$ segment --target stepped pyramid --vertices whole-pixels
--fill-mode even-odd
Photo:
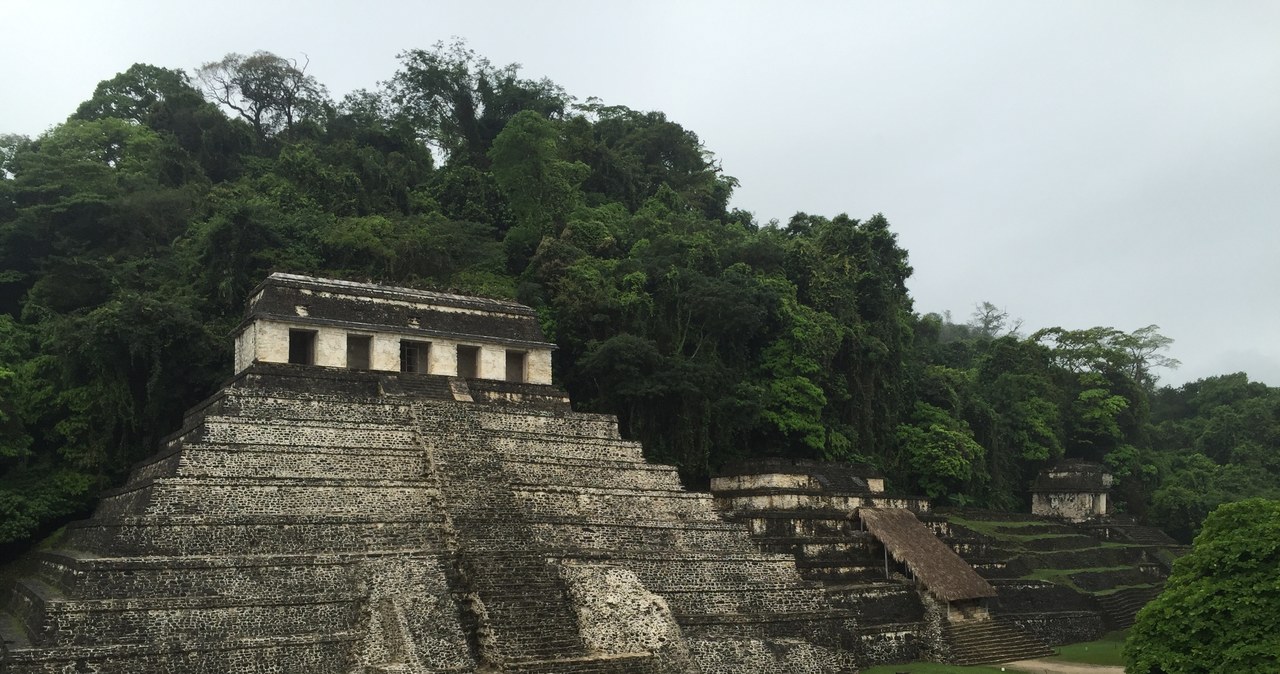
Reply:
[[[482,672],[601,674],[794,672],[800,674],[852,672],[861,655],[856,611],[836,606],[820,584],[800,578],[792,555],[761,553],[743,523],[724,520],[707,495],[683,491],[673,467],[645,464],[639,444],[620,439],[614,417],[571,412],[565,394],[550,384],[550,353],[531,310],[513,303],[275,273],[253,292],[236,338],[235,377],[194,410],[156,455],[136,466],[127,485],[105,495],[91,519],[70,526],[52,546],[26,557],[26,575],[7,592],[0,617],[0,673],[339,674]]]

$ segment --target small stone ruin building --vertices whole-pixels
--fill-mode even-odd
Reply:
[[[1058,518],[1077,523],[1108,515],[1108,497],[1113,481],[1112,475],[1102,464],[1077,460],[1066,460],[1042,471],[1037,477],[1031,488],[1032,498],[1032,513],[1041,516]]]

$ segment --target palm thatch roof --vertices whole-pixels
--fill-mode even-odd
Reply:
[[[908,510],[884,508],[859,508],[858,514],[868,531],[884,545],[889,555],[895,560],[904,564],[929,592],[939,599],[947,602],[996,596],[996,590],[949,547],[941,541]]]

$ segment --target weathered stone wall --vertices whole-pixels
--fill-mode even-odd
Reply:
[[[928,499],[921,497],[893,497],[870,493],[862,495],[847,494],[767,492],[757,493],[718,493],[716,497],[722,508],[736,510],[775,510],[820,509],[840,510],[851,513],[862,507],[910,509],[914,512],[927,512],[930,507]]]
[[[633,572],[616,566],[569,561],[559,567],[566,580],[577,618],[579,629],[588,648],[594,652],[609,654],[650,653],[684,671],[693,668],[687,644],[666,601],[649,590]]]
[[[1106,493],[1083,493],[1041,492],[1033,494],[1032,509],[1033,514],[1041,516],[1062,518],[1074,522],[1081,522],[1106,513]]]
[[[855,670],[848,656],[799,639],[690,639],[690,646],[703,674],[742,674],[747,672],[776,673],[804,672],[818,674],[838,674]]]
[[[355,329],[337,326],[328,326],[305,322],[259,319],[245,327],[236,337],[235,358],[235,372],[239,373],[255,362],[283,364],[289,362],[289,331],[294,329],[315,332],[314,366],[347,368],[347,335],[370,336],[370,357],[369,370],[395,372],[401,371],[401,340],[417,341],[429,345],[427,355],[428,373],[455,377],[459,374],[457,352],[459,344],[479,348],[478,378],[506,380],[506,355],[509,347],[499,344],[491,344],[478,340],[469,341],[372,329]],[[534,384],[550,385],[552,380],[550,348],[513,348],[525,354],[524,381]]]

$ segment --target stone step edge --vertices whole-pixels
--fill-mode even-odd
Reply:
[[[323,446],[262,443],[211,442],[195,441],[189,442],[184,441],[166,443],[161,450],[133,464],[130,468],[130,475],[135,474],[139,471],[188,451],[245,451],[263,453],[273,453],[324,454],[343,455],[360,453],[393,456],[411,455],[421,453],[422,449],[416,446],[402,447],[373,447],[357,445],[327,445]]]
[[[531,408],[512,409],[486,406],[483,410],[489,414],[513,417],[530,417],[568,419],[590,421],[597,421],[617,424],[617,416],[612,414],[574,411],[546,410]],[[459,407],[465,406],[468,404],[445,400],[447,401],[423,401],[427,406],[436,405]]]
[[[597,487],[526,482],[517,478],[509,481],[512,488],[515,492],[530,490],[553,493],[593,495],[623,497],[650,496],[702,502],[706,503],[709,509],[712,504],[709,496],[703,493],[686,491],[682,488],[670,489],[662,489],[619,487]]]
[[[525,512],[524,519],[529,524],[572,525],[590,527],[616,527],[642,529],[678,529],[702,531],[720,531],[740,533],[744,536],[744,544],[750,545],[751,541],[747,537],[747,531],[738,525],[717,520],[675,520],[630,518],[605,520],[596,518],[560,517],[548,515],[541,516]],[[455,520],[466,519],[455,516]]]
[[[550,665],[566,665],[570,664],[621,660],[649,659],[654,657],[652,653],[646,652],[634,652],[632,653],[616,653],[600,654],[549,659],[518,659],[508,660],[504,664],[509,667],[522,667]]]
[[[607,447],[643,450],[641,441],[551,432],[483,430],[461,432],[440,431],[425,425],[417,428],[422,434],[424,442],[442,439],[442,436],[452,436],[474,438],[482,441],[493,440],[509,441],[516,443],[527,441],[542,441],[560,444],[601,446]],[[463,448],[447,447],[439,447],[443,451],[474,451]],[[454,437],[445,437],[451,441]]]
[[[135,556],[102,557],[85,555],[69,550],[41,550],[32,553],[32,559],[82,570],[195,569],[349,565],[382,558],[401,559],[405,561],[452,558],[452,553],[418,547],[395,550],[381,549],[376,551],[345,553],[233,555]]]
[[[240,476],[235,477],[219,476],[199,476],[167,477],[151,477],[101,492],[100,498],[118,496],[151,487],[162,486],[223,487],[350,487],[373,488],[408,488],[438,491],[430,477],[425,475],[422,480],[393,480],[369,478],[291,478]]]
[[[700,594],[717,595],[751,594],[769,592],[779,592],[817,594],[825,594],[823,587],[818,583],[798,579],[792,582],[762,583],[754,583],[737,581],[734,587],[703,586],[686,588],[681,588],[677,582],[661,587],[651,587],[650,590],[661,595],[696,595]]]
[[[135,515],[116,517],[98,517],[68,523],[67,528],[72,529],[112,526],[185,526],[294,525],[389,524],[407,523],[440,524],[445,520],[443,513],[432,513],[427,516],[418,512],[402,515],[300,514],[281,514],[269,515],[259,514],[237,515]]]
[[[40,580],[25,578],[14,582],[14,591],[22,593],[40,602],[45,611],[54,610],[65,613],[118,612],[140,611],[252,607],[259,606],[311,606],[325,604],[339,604],[358,603],[366,598],[360,593],[303,595],[296,594],[282,597],[230,597],[213,595],[90,600],[66,598],[55,588]]]
[[[221,424],[240,426],[268,427],[290,429],[305,427],[335,430],[347,430],[394,431],[413,432],[415,429],[411,421],[389,421],[385,422],[371,421],[351,421],[327,419],[300,419],[274,418],[268,419],[244,416],[237,414],[218,414],[205,415],[196,429],[202,425]]]
[[[828,611],[808,612],[797,611],[773,613],[736,613],[714,614],[674,613],[674,617],[680,625],[697,626],[703,625],[762,624],[809,622],[816,620],[836,620],[857,619],[862,612],[838,609]]]
[[[285,444],[258,443],[210,442],[194,442],[180,446],[171,454],[189,451],[194,452],[206,451],[211,452],[299,454],[348,455],[383,455],[393,457],[415,456],[424,453],[420,447],[395,447],[360,445],[318,445],[314,446]]]
[[[794,559],[791,555],[754,552],[688,552],[684,551],[660,552],[653,549],[616,549],[607,551],[576,553],[567,557],[572,560],[594,562],[625,561],[686,563],[691,562],[765,562],[783,564],[790,566],[794,564]]]
[[[880,579],[843,583],[822,583],[825,590],[830,594],[836,595],[853,592],[864,591],[882,591],[886,589],[898,589],[904,594],[916,595],[914,586],[898,580],[880,578]]]
[[[640,463],[633,461],[568,457],[527,455],[504,455],[499,457],[504,463],[510,464],[567,467],[574,468],[612,468],[640,472],[669,473],[675,473],[679,471],[673,465],[644,462]]]
[[[279,646],[291,646],[328,643],[358,642],[362,636],[355,632],[327,632],[312,634],[235,638],[191,644],[148,643],[144,644],[112,644],[85,646],[32,647],[28,646],[9,647],[7,654],[11,663],[32,663],[66,661],[85,659],[92,660],[166,654],[185,654],[193,652],[214,652],[273,648]]]

